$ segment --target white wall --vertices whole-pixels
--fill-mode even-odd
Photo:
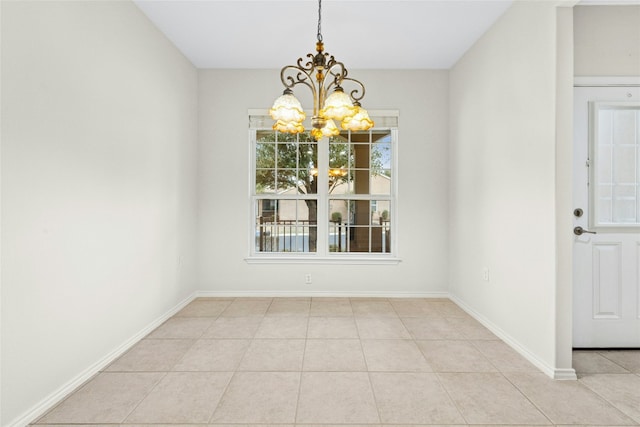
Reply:
[[[555,324],[555,352],[554,377],[559,378],[575,378],[575,371],[572,367],[573,361],[572,347],[573,341],[572,319],[573,309],[573,252],[574,236],[572,232],[574,219],[573,212],[573,168],[568,165],[573,165],[573,83],[574,79],[573,54],[573,7],[559,7],[557,11],[556,52],[556,125],[555,176],[556,244],[556,290],[555,307],[556,311]]]
[[[195,262],[197,73],[193,66],[157,31],[132,2],[2,1],[2,356],[2,425],[24,422],[60,390],[179,303],[195,290]]]
[[[640,76],[640,6],[626,5],[628,6],[578,6],[574,8],[575,76]]]
[[[199,219],[200,289],[214,292],[321,293],[391,293],[396,294],[441,292],[447,289],[448,262],[447,257],[448,198],[447,193],[448,71],[394,71],[350,70],[350,75],[366,84],[367,94],[362,103],[368,110],[395,109],[400,111],[399,153],[398,230],[400,264],[379,266],[328,265],[249,265],[243,259],[248,255],[249,199],[249,174],[248,108],[267,109],[282,92],[278,70],[200,70],[199,75],[199,160]],[[313,285],[304,285],[305,273],[312,273]]]
[[[498,330],[507,339],[553,376],[556,365],[556,179],[556,10],[553,2],[516,2],[450,71],[450,238],[450,290],[460,302]],[[489,268],[490,281],[483,281],[484,267]]]

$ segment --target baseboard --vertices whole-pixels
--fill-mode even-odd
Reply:
[[[556,380],[577,380],[577,375],[575,370],[573,369],[554,369],[553,376],[552,378]]]
[[[107,366],[114,361],[151,332],[183,308],[196,297],[196,293],[193,293],[130,338],[71,380],[43,399],[22,415],[8,423],[5,427],[23,427],[35,421],[49,410],[59,403],[68,395],[97,374]]]
[[[364,298],[449,298],[449,292],[397,292],[384,291],[376,292],[347,292],[325,291],[196,291],[196,297],[215,297],[224,298],[247,297],[262,298],[283,297],[351,297],[355,298],[359,297]]]
[[[562,380],[576,380],[577,377],[574,369],[559,369],[550,366],[539,358],[502,329],[474,310],[455,295],[450,295],[449,298],[475,319],[488,329],[504,342],[539,369],[548,376],[553,379]]]

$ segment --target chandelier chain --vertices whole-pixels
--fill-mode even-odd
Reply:
[[[320,42],[324,41],[321,33],[321,16],[322,6],[321,4],[322,0],[319,0],[318,3],[318,19],[317,36],[317,40]]]

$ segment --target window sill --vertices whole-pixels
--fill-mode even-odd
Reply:
[[[251,256],[244,259],[247,264],[320,264],[365,265],[396,265],[403,261],[399,258],[390,256],[333,256],[329,257],[311,256],[276,256],[271,255],[267,256]]]

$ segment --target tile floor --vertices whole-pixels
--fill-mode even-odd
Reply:
[[[194,301],[38,420],[37,425],[127,425],[296,426],[379,425],[588,425],[611,426],[640,425],[640,351],[576,351],[573,359],[580,381],[552,381],[449,300],[441,299],[289,298],[201,298]]]

